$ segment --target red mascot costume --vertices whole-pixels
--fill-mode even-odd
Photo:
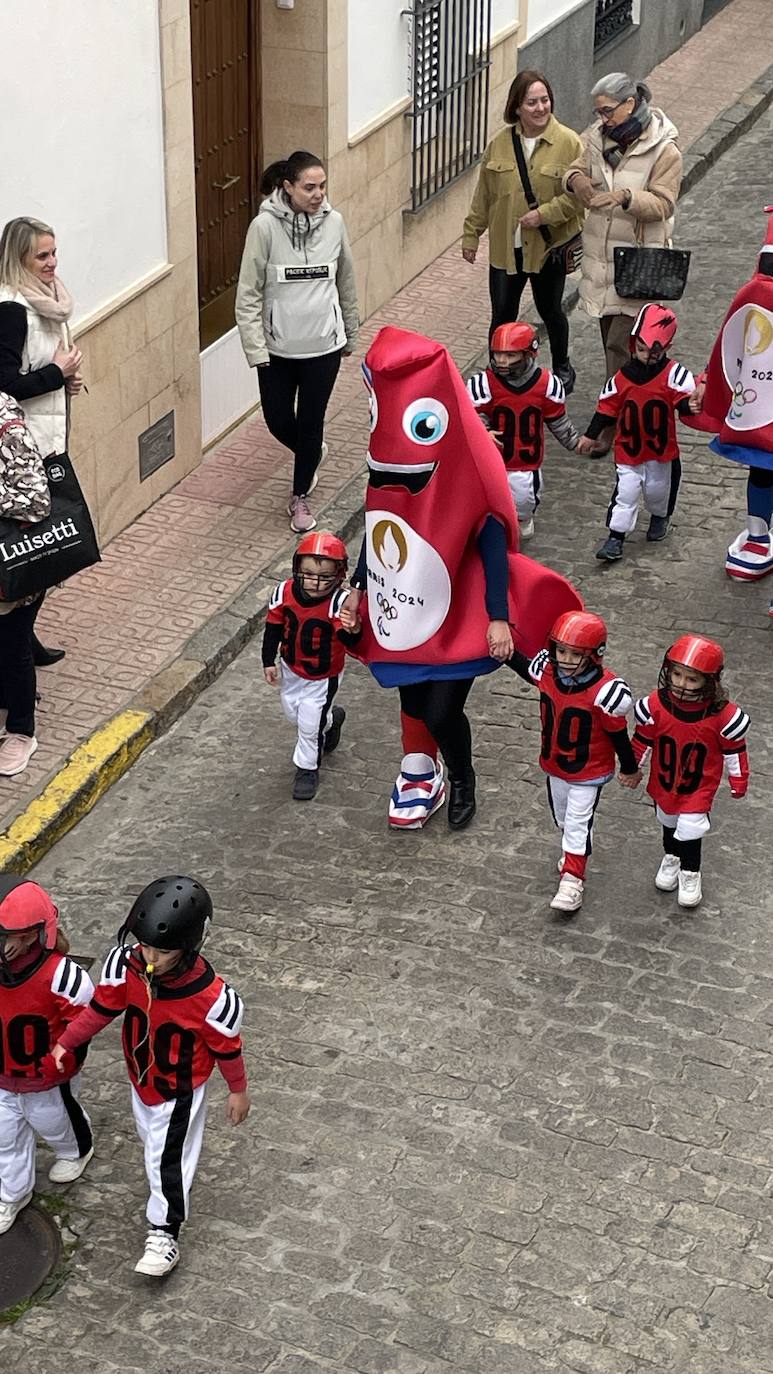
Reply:
[[[381,685],[400,688],[404,758],[390,804],[389,823],[400,828],[420,828],[443,802],[445,791],[438,746],[450,770],[449,825],[462,829],[476,811],[470,729],[463,707],[475,677],[500,667],[507,641],[531,655],[541,648],[557,615],[582,606],[581,598],[565,579],[518,553],[517,521],[501,454],[479,420],[457,369],[444,346],[423,336],[389,326],[379,331],[362,367],[370,397],[371,428],[365,508],[366,534],[354,585],[366,590],[367,606],[360,655]]]

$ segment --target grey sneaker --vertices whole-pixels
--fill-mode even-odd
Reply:
[[[596,553],[596,559],[601,561],[610,562],[617,561],[623,557],[623,536],[610,532],[607,539],[599,548]]]
[[[309,505],[307,497],[304,493],[303,495],[293,495],[287,508],[287,512],[290,517],[290,529],[295,533],[304,534],[315,528],[317,523]]]
[[[311,770],[297,767],[292,794],[294,800],[304,801],[313,799],[318,789],[319,775],[317,769]]]

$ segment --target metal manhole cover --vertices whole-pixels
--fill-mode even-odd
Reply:
[[[10,1230],[0,1236],[0,1314],[33,1295],[56,1266],[61,1254],[61,1242],[58,1227],[51,1217],[31,1204],[20,1213]]]

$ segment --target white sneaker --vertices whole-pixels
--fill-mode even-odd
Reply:
[[[578,910],[582,904],[585,883],[574,875],[565,873],[561,877],[557,893],[550,904],[551,909],[570,912]]]
[[[655,885],[658,890],[665,892],[675,891],[679,883],[680,867],[680,859],[675,855],[665,853],[655,877]]]
[[[519,521],[519,532],[521,541],[528,541],[533,537],[535,529],[534,522],[534,518],[529,518],[531,519]]]
[[[702,902],[702,890],[701,873],[681,870],[678,876],[678,902],[681,907],[696,907]]]
[[[324,440],[321,445],[321,449],[319,461],[309,486],[307,495],[312,493],[317,486],[318,478],[318,471],[320,466],[327,456],[329,450],[327,444]]]
[[[143,1255],[135,1266],[135,1272],[152,1277],[162,1277],[169,1273],[177,1265],[180,1256],[178,1243],[169,1233],[158,1230],[150,1230],[147,1236]]]
[[[0,776],[14,776],[24,771],[38,747],[36,737],[17,734],[5,733],[0,744]]]
[[[7,1232],[13,1224],[18,1214],[31,1202],[33,1195],[31,1190],[26,1196],[15,1202],[0,1202],[0,1234]]]
[[[73,1182],[81,1176],[95,1153],[92,1147],[85,1155],[72,1159],[57,1159],[49,1171],[48,1177],[51,1182],[61,1184]]]
[[[317,522],[311,511],[306,495],[293,495],[287,507],[287,512],[290,517],[290,529],[295,533],[304,534],[316,527]]]

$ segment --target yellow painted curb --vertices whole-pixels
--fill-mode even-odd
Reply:
[[[24,873],[65,833],[90,810],[99,798],[131,765],[155,736],[155,718],[152,712],[127,709],[118,714],[77,747],[57,775],[0,836],[0,872]]]

